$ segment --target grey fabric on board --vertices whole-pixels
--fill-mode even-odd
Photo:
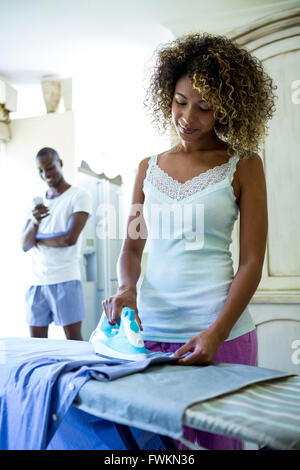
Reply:
[[[257,367],[235,364],[218,363],[206,366],[181,366],[173,364],[153,364],[142,372],[137,371],[134,375],[124,375],[116,380],[106,381],[102,383],[91,380],[84,385],[77,396],[76,407],[102,418],[175,438],[179,438],[182,434],[182,422],[185,409],[191,405],[239,390],[250,384],[272,380],[281,377],[286,377],[292,374]]]

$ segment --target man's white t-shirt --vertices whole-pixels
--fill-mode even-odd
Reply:
[[[80,270],[80,252],[82,231],[75,245],[64,247],[49,247],[38,244],[31,249],[32,257],[32,277],[30,285],[46,285],[81,279]],[[85,190],[78,187],[72,186],[55,199],[45,199],[44,203],[49,209],[50,214],[40,223],[38,233],[41,234],[53,234],[66,231],[69,219],[72,214],[76,212],[85,212],[91,215],[92,209],[92,202],[91,195]]]

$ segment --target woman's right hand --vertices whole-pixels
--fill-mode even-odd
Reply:
[[[102,302],[102,305],[105,313],[110,322],[113,324],[119,323],[119,319],[121,315],[123,307],[128,307],[135,310],[135,317],[138,324],[141,330],[143,330],[140,318],[139,319],[136,299],[137,301],[137,293],[135,287],[131,287],[129,288],[118,288],[117,293]]]

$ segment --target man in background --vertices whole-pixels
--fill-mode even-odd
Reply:
[[[40,198],[35,198],[32,209],[22,233],[22,247],[25,252],[30,250],[32,254],[32,264],[33,280],[26,294],[26,315],[32,337],[46,338],[48,334],[48,326],[52,322],[63,327],[67,339],[82,340],[81,331],[81,323],[85,315],[85,311],[80,272],[80,235],[91,212],[92,199],[87,191],[69,184],[64,178],[62,169],[63,163],[56,151],[47,147],[40,150],[36,157],[36,163],[39,174],[48,187],[45,196],[45,202]]]

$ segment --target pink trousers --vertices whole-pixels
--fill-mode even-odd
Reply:
[[[234,339],[223,343],[213,361],[218,362],[241,364],[255,366],[257,361],[257,339],[256,330],[252,331]],[[197,430],[184,426],[184,432],[183,437],[197,445],[210,450],[242,450],[243,446],[242,441],[224,436],[207,432]],[[145,345],[148,350],[166,352],[174,352],[181,347],[184,343],[163,343],[159,342],[145,341]],[[180,450],[186,450],[189,448],[176,441],[176,444]]]

